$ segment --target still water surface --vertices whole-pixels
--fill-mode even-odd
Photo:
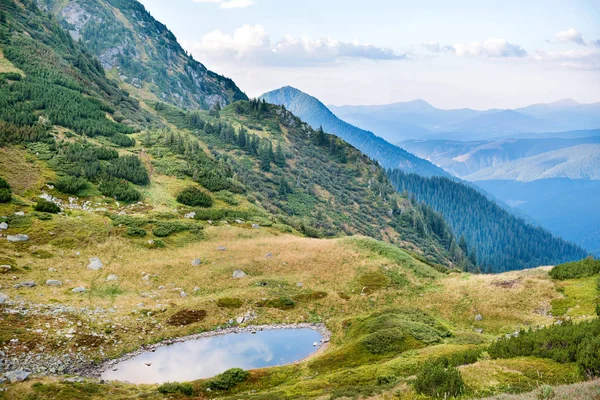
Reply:
[[[305,358],[317,350],[312,343],[320,341],[321,336],[316,330],[306,329],[280,329],[259,331],[255,334],[247,333],[234,333],[183,342],[157,348],[155,352],[146,352],[113,366],[102,374],[102,379],[124,381],[137,384],[146,383],[182,382],[215,376],[231,368],[251,369],[288,364]]]

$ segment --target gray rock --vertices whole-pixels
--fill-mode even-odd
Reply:
[[[50,279],[46,281],[46,285],[49,286],[62,286],[63,283],[61,281],[52,279]]]
[[[87,268],[93,270],[98,270],[102,269],[104,265],[102,263],[99,257],[93,257],[89,259],[90,263],[91,264],[88,264]]]
[[[5,294],[0,292],[0,304],[4,304],[6,301],[10,300],[10,298],[9,296]]]
[[[200,258],[196,258],[194,259],[193,259],[191,263],[193,267],[194,266],[198,266],[202,264],[202,262]]]
[[[255,229],[260,229],[260,226],[257,224],[252,224],[252,228]]]
[[[246,277],[247,275],[244,271],[240,270],[235,270],[232,275],[234,279],[240,279]]]
[[[51,268],[48,269],[49,272],[57,272],[57,270],[56,269],[51,267]]]
[[[475,332],[479,334],[481,334],[485,331],[484,330],[480,328],[478,328],[474,329]]]
[[[196,286],[196,287],[193,288],[193,292],[197,292],[200,291],[200,288]]]
[[[9,265],[0,265],[0,273],[8,273],[13,268]]]
[[[274,255],[270,252],[266,254],[266,258],[272,258],[273,256]]]
[[[106,279],[107,282],[116,281],[118,280],[118,276],[113,274],[110,274]]]
[[[81,287],[77,287],[71,290],[71,292],[76,293],[86,293],[86,291],[85,287],[79,286]]]
[[[227,249],[228,248],[224,246],[221,246],[217,247],[217,250],[220,251],[226,251]]]
[[[22,382],[28,378],[31,373],[31,372],[26,371],[22,370],[18,370],[14,371],[11,371],[5,374],[5,377],[12,383],[18,382]]]
[[[14,215],[21,216],[25,216],[25,213],[22,211],[17,211],[19,212],[15,212]]]
[[[4,230],[8,229],[8,224],[5,222],[1,222],[0,225],[0,230]]]
[[[481,314],[477,314],[475,317],[476,322],[477,321],[481,321],[483,320],[483,316]]]
[[[19,287],[35,287],[36,285],[37,284],[33,281],[25,281],[20,283],[19,282]]]
[[[16,235],[8,235],[7,238],[8,242],[21,242],[28,241],[29,239],[28,235],[22,234],[18,234]]]

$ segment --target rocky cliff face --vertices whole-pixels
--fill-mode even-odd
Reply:
[[[225,105],[237,100],[246,99],[246,95],[229,79],[212,72],[185,52],[167,27],[153,18],[139,2],[130,0],[71,0],[64,2],[53,0],[38,0],[39,5],[44,9],[55,14],[61,24],[75,40],[80,41],[99,59],[105,69],[117,76],[124,82],[138,89],[149,93],[151,97],[188,109],[207,109],[218,103]]]

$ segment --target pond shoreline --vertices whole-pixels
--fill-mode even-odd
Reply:
[[[316,331],[322,336],[318,346],[315,346],[315,352],[303,359],[295,362],[296,363],[301,362],[313,356],[322,352],[327,346],[331,337],[331,333],[323,323],[294,323],[290,324],[252,325],[242,327],[232,327],[169,339],[150,345],[145,345],[134,351],[117,358],[106,360],[99,365],[89,366],[75,373],[83,377],[100,379],[102,374],[116,365],[147,352],[154,352],[156,349],[174,344],[206,338],[241,333],[255,333],[260,331],[288,329],[310,329]]]

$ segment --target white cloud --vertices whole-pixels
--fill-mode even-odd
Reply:
[[[430,51],[435,53],[448,52],[448,51],[453,52],[454,50],[453,46],[442,45],[438,42],[431,41],[427,41],[427,42],[422,43],[422,46]]]
[[[491,38],[481,42],[473,42],[456,44],[452,46],[454,53],[458,56],[484,57],[493,58],[522,57],[526,57],[528,54],[525,49],[518,45],[510,43],[504,39]]]
[[[406,54],[398,54],[391,49],[378,47],[370,44],[364,44],[357,41],[343,41],[327,37],[319,39],[310,38],[305,36],[301,37],[284,36],[281,40],[273,42],[262,25],[244,25],[230,34],[217,29],[203,36],[199,41],[187,44],[187,48],[199,59],[204,60],[285,66],[314,65],[320,65],[337,62],[348,58],[375,60],[396,60],[409,58]]]
[[[573,28],[567,29],[569,30],[558,32],[556,35],[557,41],[565,43],[573,43],[581,45],[585,45],[585,41],[584,41],[582,33]]]
[[[219,4],[220,8],[227,9],[241,8],[245,8],[254,5],[256,1],[250,0],[193,0],[194,2],[199,3],[208,3]]]

